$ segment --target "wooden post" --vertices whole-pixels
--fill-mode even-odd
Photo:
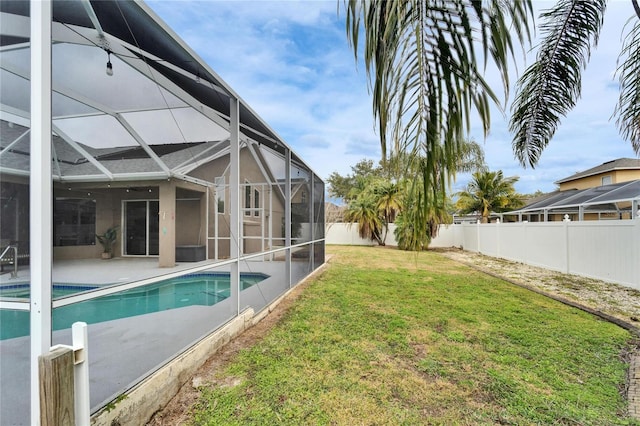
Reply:
[[[74,353],[72,349],[65,347],[53,348],[49,353],[39,356],[40,388],[40,426],[75,426],[74,401]]]

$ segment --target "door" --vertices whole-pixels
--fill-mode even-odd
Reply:
[[[125,201],[124,205],[125,215],[125,222],[124,226],[125,232],[125,255],[138,255],[142,256],[159,254],[159,202],[156,200],[146,200],[144,201]]]

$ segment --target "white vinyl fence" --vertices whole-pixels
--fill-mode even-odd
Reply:
[[[442,226],[438,236],[431,242],[430,247],[457,247],[474,252],[567,273],[579,275],[616,283],[640,290],[640,219],[612,221],[540,222],[528,222],[480,224],[465,224]],[[359,239],[355,225],[350,228],[348,224],[337,223],[328,225],[326,236],[326,244],[361,244],[372,245],[370,241]],[[392,231],[386,241],[388,245],[396,245]]]

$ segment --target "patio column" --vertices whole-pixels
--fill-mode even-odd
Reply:
[[[175,267],[175,221],[176,199],[176,189],[174,181],[168,181],[159,185],[159,267]]]

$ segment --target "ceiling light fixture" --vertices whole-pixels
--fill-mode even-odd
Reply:
[[[106,74],[109,76],[113,76],[113,69],[112,64],[110,60],[110,54],[113,53],[109,50],[107,50],[108,57],[108,61],[106,65]]]

